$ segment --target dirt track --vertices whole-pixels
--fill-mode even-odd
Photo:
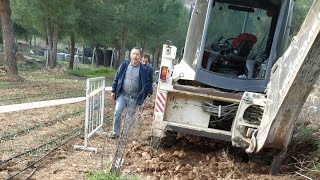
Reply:
[[[143,127],[135,127],[132,138],[130,138],[129,143],[127,147],[123,170],[125,174],[141,176],[141,179],[217,179],[221,178],[232,179],[255,179],[264,177],[273,178],[266,175],[268,172],[268,166],[264,165],[262,166],[253,162],[243,163],[237,154],[229,154],[226,148],[231,147],[220,143],[215,144],[212,140],[202,138],[199,142],[206,142],[203,145],[188,141],[188,138],[181,138],[177,144],[170,148],[163,148],[158,152],[153,152],[149,147],[149,143],[150,127],[152,119],[152,104],[146,104],[146,106],[139,123]],[[50,154],[38,164],[16,177],[25,177],[36,169],[31,179],[86,179],[87,175],[91,172],[104,169],[109,165],[118,141],[104,137],[94,136],[90,141],[90,146],[99,148],[98,154],[91,152],[72,149],[74,144],[83,145],[83,139],[78,137],[70,141]],[[42,143],[41,137],[53,137],[67,130],[62,128],[73,129],[79,125],[84,118],[83,114],[74,117],[70,117],[61,123],[57,123],[49,127],[45,127],[40,130],[33,130],[22,136],[17,137],[12,140],[2,142],[2,147],[7,147],[2,152],[2,160],[11,157],[17,153],[36,146]],[[4,178],[13,173],[17,168],[21,169],[25,165],[31,162],[43,153],[32,158],[30,157],[25,158],[22,162],[14,163],[2,168],[1,177]],[[46,117],[41,109],[35,110],[23,111],[24,117],[35,117],[40,114],[46,119],[67,107],[55,107],[46,110]],[[83,102],[73,105],[77,109],[83,106]],[[14,113],[5,116],[11,119],[16,119]],[[25,121],[18,124],[26,123],[39,122],[35,120],[30,119],[30,122]],[[111,123],[106,123],[105,129],[107,132],[110,127]],[[4,152],[9,149],[9,145],[16,150],[9,152]],[[140,133],[138,129],[144,129]],[[106,109],[110,114],[110,109]],[[109,122],[112,119],[108,118]]]
[[[209,139],[180,135],[177,144],[170,148],[161,148],[158,152],[152,151],[149,147],[149,141],[153,111],[153,105],[152,100],[148,100],[141,112],[126,149],[122,172],[128,175],[139,176],[143,179],[298,179],[298,176],[294,174],[292,166],[284,165],[280,176],[268,176],[269,166],[251,161],[244,153],[237,149],[231,147],[228,143],[218,142]],[[0,156],[2,161],[29,149],[37,147],[42,144],[83,126],[84,118],[84,101],[76,104],[45,108],[9,113],[0,115],[0,137],[7,137],[1,139]],[[97,136],[90,138],[90,146],[98,148],[98,153],[78,150],[74,150],[73,145],[83,145],[83,137],[80,135],[67,142],[63,145],[50,153],[46,157],[14,178],[22,179],[29,176],[33,179],[86,179],[88,174],[97,170],[101,171],[109,166],[118,141],[113,139]],[[46,150],[32,152],[22,158],[16,159],[0,165],[0,180],[13,175],[18,169],[22,169],[51,151],[48,151],[57,145],[51,144]],[[105,123],[104,130],[109,131],[111,127],[111,122],[114,105],[114,101],[110,99],[107,93],[106,97],[105,114]],[[30,128],[39,123],[43,125],[38,127],[11,137],[9,136],[22,129]],[[35,90],[28,86],[28,91],[41,91],[35,85]],[[65,87],[60,86],[59,89],[67,89],[68,84],[66,82]],[[0,94],[9,90],[0,89]],[[83,89],[82,84],[77,87]],[[61,141],[67,140],[70,136]]]

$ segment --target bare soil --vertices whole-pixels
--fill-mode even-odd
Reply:
[[[29,168],[12,179],[24,179],[28,177],[32,179],[86,179],[90,173],[108,169],[119,139],[112,139],[102,136],[95,135],[90,140],[89,146],[98,148],[98,153],[74,149],[74,145],[83,145],[84,108],[85,102],[78,103],[0,114],[0,180],[5,179],[13,175],[28,166]],[[225,142],[220,142],[205,138],[196,137],[180,134],[177,143],[171,147],[162,147],[157,151],[152,150],[149,146],[153,113],[153,99],[148,99],[144,105],[138,109],[139,115],[126,148],[122,173],[131,176],[137,176],[143,179],[199,179],[203,180],[212,179],[302,179],[295,172],[294,166],[286,163],[282,168],[279,176],[269,176],[269,165],[251,160],[245,153]],[[74,78],[70,78],[65,83],[58,80],[47,83],[42,79],[35,80],[29,75],[23,74],[25,81],[18,85],[4,89],[0,88],[0,97],[2,101],[6,100],[5,95],[20,97],[23,93],[30,95],[47,95],[56,91],[60,92],[72,89],[85,93],[84,80]],[[64,145],[50,144],[42,151],[36,151],[4,163],[1,163],[9,158],[46,143],[80,128],[82,128],[61,141]],[[105,117],[104,131],[107,132],[111,130],[113,113],[115,103],[107,92],[105,102]],[[46,96],[51,99],[59,99],[54,96]],[[76,137],[78,131],[83,134]],[[41,160],[32,166],[32,164],[41,158]],[[67,82],[82,81],[72,84]],[[31,129],[25,132],[17,133],[27,129]],[[311,121],[320,121],[315,118]],[[38,128],[33,126],[41,124]],[[304,111],[310,111],[304,107]],[[30,98],[30,102],[34,99]]]

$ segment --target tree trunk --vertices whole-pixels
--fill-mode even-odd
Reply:
[[[144,39],[142,45],[141,46],[142,50],[141,53],[141,57],[143,55],[146,41],[146,39]],[[150,59],[149,60],[150,62]]]
[[[72,32],[70,39],[71,48],[70,49],[70,58],[69,65],[69,69],[73,69],[74,62],[75,50],[75,38],[73,33]]]
[[[11,17],[10,0],[0,0],[0,10],[1,20],[2,34],[3,42],[4,58],[5,68],[7,72],[7,75],[11,76],[15,78],[20,78],[18,74],[17,64],[15,56],[14,36],[13,25]]]
[[[98,51],[100,48],[98,44],[97,44],[95,49],[96,49],[95,53],[96,61],[96,67],[100,66],[99,65],[99,60]]]
[[[48,35],[47,35],[45,37],[46,46],[48,47],[49,43],[48,39]],[[48,34],[48,21],[47,23],[47,34]]]
[[[29,51],[33,50],[32,49],[32,35],[30,35],[29,38]]]
[[[156,63],[157,61],[156,66],[157,69],[160,68],[161,63],[160,59],[161,61],[160,57],[162,56],[162,46],[158,46],[157,49],[157,58]]]
[[[126,48],[125,50],[126,44],[126,40],[127,30],[125,27],[122,32],[121,39],[121,45],[119,58],[117,64],[116,68],[117,67],[119,66],[121,61],[124,60],[125,56],[125,54]]]
[[[112,55],[110,64],[110,68],[114,67],[115,61],[116,60],[118,56],[117,53],[118,53],[116,49],[114,48],[112,51]]]
[[[49,62],[51,61],[52,55],[53,42],[52,37],[53,36],[51,19],[49,18],[47,18],[47,58],[46,67],[49,67]]]
[[[154,66],[155,69],[158,69],[159,67],[159,61],[161,48],[160,47],[156,47],[154,54],[155,54],[154,57],[155,57],[154,61],[156,62]]]
[[[116,49],[115,51],[116,53],[116,57],[114,63],[113,61],[113,66],[114,68],[118,68],[118,64],[120,64],[120,49]]]
[[[85,48],[83,45],[82,50],[82,57],[81,61],[82,59],[82,64],[84,64],[84,56],[85,58],[84,54]]]
[[[36,36],[34,34],[34,54],[37,55],[37,49],[36,40]]]
[[[103,63],[104,61],[103,66],[107,67],[108,62],[107,64],[108,61],[107,56],[107,46],[105,46],[103,54],[104,54],[104,59]]]
[[[93,68],[95,58],[95,54],[96,48],[94,47],[92,54],[92,56],[91,61],[92,59],[91,64]]]
[[[152,62],[151,65],[152,63],[152,68],[155,69],[154,63],[155,61],[155,49],[152,55]]]
[[[57,51],[58,35],[58,25],[59,24],[55,23],[53,25],[53,40],[52,44],[53,42],[51,57],[51,61],[49,61],[49,67],[50,69],[54,69],[56,67],[57,61]]]

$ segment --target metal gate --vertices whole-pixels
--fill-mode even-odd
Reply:
[[[97,78],[93,78],[87,79],[86,92],[86,102],[85,123],[85,132],[84,137],[85,137],[83,146],[78,145],[74,145],[75,150],[76,149],[82,149],[97,152],[97,148],[92,147],[88,147],[88,139],[96,133],[103,134],[102,130],[104,114],[104,107],[105,85],[105,78],[103,77],[99,77]]]

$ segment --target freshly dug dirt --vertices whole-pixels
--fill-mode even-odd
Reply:
[[[245,154],[240,152],[229,152],[227,149],[232,147],[226,143],[216,142],[210,139],[181,135],[177,144],[171,147],[162,147],[156,152],[149,147],[149,139],[152,119],[153,105],[150,101],[144,107],[139,120],[133,130],[133,134],[128,143],[125,155],[122,172],[130,176],[139,176],[143,179],[234,179],[287,179],[292,177],[287,175],[274,177],[268,175],[269,166],[250,161],[244,162]],[[108,168],[116,148],[118,140],[108,138],[101,136],[93,136],[90,140],[89,146],[98,148],[98,153],[74,149],[73,145],[83,145],[83,137],[80,136],[68,142],[51,153],[34,167],[23,173],[18,177],[26,177],[35,169],[32,175],[32,179],[86,179],[88,174]],[[31,148],[35,147],[68,130],[74,129],[82,124],[84,120],[84,112],[80,116],[67,118],[66,120],[44,128],[31,131],[25,135],[1,142],[1,159],[6,159]],[[30,110],[18,113],[12,113],[6,114],[1,117],[1,133],[9,129],[18,129],[22,126],[30,126],[34,123],[38,123],[67,112],[66,109],[78,109],[84,106],[84,103],[79,103],[72,105],[66,105],[59,107],[46,108],[35,110]],[[27,158],[26,163],[20,162],[3,167],[0,174],[0,178],[5,178],[23,167],[34,160]],[[114,103],[109,97],[106,97],[106,119],[105,132],[111,129],[111,121]],[[45,154],[35,155],[42,156]]]
[[[182,134],[178,135],[177,143],[171,147],[162,147],[156,152],[149,147],[153,112],[153,102],[150,98],[138,111],[139,116],[134,127],[125,151],[122,173],[129,176],[137,176],[143,179],[174,179],[178,180],[191,179],[207,180],[214,179],[301,179],[300,175],[296,174],[294,166],[285,164],[279,176],[269,176],[269,165],[253,161],[241,150],[233,147],[228,143],[215,141],[211,139],[196,137]],[[31,179],[86,179],[90,173],[97,171],[108,170],[119,139],[112,139],[102,136],[94,135],[89,140],[89,146],[98,148],[98,153],[74,149],[74,145],[84,145],[83,134],[68,141],[51,152],[49,150],[57,145],[48,145],[48,151],[31,153],[23,157],[0,165],[0,179],[8,178],[20,170],[33,163],[43,156],[43,159],[15,177],[15,179],[23,179],[27,177]],[[62,135],[84,126],[84,111],[71,115],[74,112],[85,108],[85,102],[81,102],[73,104],[43,108],[10,113],[0,114],[0,157],[2,161],[52,140]],[[103,128],[106,133],[111,130],[113,114],[115,103],[107,92],[105,100],[105,123]],[[9,93],[11,97],[16,93],[26,91],[31,96],[54,87],[48,86],[30,86],[23,90],[18,88],[14,91],[0,88],[0,94]],[[71,83],[57,83],[59,89],[67,89]],[[9,135],[29,128],[30,130],[9,138]],[[43,125],[32,129],[32,127],[38,124]],[[312,121],[318,122],[319,118]],[[65,138],[63,142],[70,138]],[[80,88],[76,86],[71,88]],[[49,152],[51,153],[44,157]]]

